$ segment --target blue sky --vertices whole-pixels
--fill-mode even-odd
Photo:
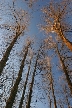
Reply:
[[[11,67],[13,67],[14,69],[16,71],[14,72],[15,78],[14,78],[14,82],[16,78],[18,73],[17,73],[19,69],[19,66],[20,66],[20,61],[19,61],[21,58],[19,54],[20,53],[24,43],[25,44],[26,42],[25,41],[27,37],[29,37],[30,36],[31,38],[34,38],[34,40],[36,44],[35,44],[34,49],[39,49],[37,48],[39,46],[39,44],[41,41],[43,37],[43,34],[39,30],[37,26],[38,26],[38,24],[40,24],[40,14],[42,13],[40,11],[35,10],[36,12],[33,12],[33,14],[31,15],[31,17],[34,17],[30,19],[30,25],[27,32],[25,32],[24,36],[21,36],[20,38],[18,38],[18,40],[17,40],[16,44],[14,46],[11,52],[9,57],[9,60],[7,61],[7,63],[6,63],[7,65],[5,67],[3,71],[3,74],[2,74],[1,79],[3,79],[4,80],[4,82],[2,81],[5,88],[6,92],[4,92],[4,88],[3,88],[2,89],[0,88],[0,91],[2,91],[0,93],[7,99],[10,93],[11,85],[13,83],[11,81],[12,80],[12,72],[13,72],[13,69]],[[34,91],[34,96],[32,100],[32,101],[35,100],[33,104],[35,104],[35,102],[37,98],[36,108],[39,108],[40,107],[40,108],[44,108],[44,106],[48,108],[48,105],[47,104],[45,105],[45,102],[44,102],[45,100],[44,100],[41,102],[41,100],[38,99],[38,98],[40,98],[39,94],[40,94],[40,92],[38,92],[38,88],[36,87],[36,90]],[[3,54],[1,54],[1,53],[3,53],[3,51],[5,52],[6,49],[6,44],[3,37],[5,36],[5,39],[7,35],[4,32],[5,32],[5,30],[4,31],[2,31],[2,33],[0,35],[2,35],[0,36],[1,40],[0,40],[0,45],[3,45],[1,47],[3,49],[3,51],[1,50],[1,53],[0,54],[1,54],[1,58],[2,58]],[[31,9],[26,6],[26,5],[24,5],[24,2],[21,2],[21,0],[18,0],[17,3],[15,3],[17,7],[20,7],[20,8],[27,9],[27,11],[29,10],[30,11],[29,13],[32,11],[30,10]],[[2,104],[3,106],[5,105],[5,101],[4,101],[4,98],[1,98],[2,99],[2,102],[0,102],[0,105]],[[1,16],[5,19],[2,19],[3,23],[6,22],[6,15]],[[18,104],[18,100],[17,99],[19,99],[16,97],[15,101],[16,100],[16,102],[15,105],[17,105]],[[19,92],[17,93],[19,97],[20,98],[22,92],[19,93]],[[7,4],[9,2],[11,4],[10,0],[8,0],[6,1]],[[27,72],[27,69],[24,70],[24,73]],[[19,86],[21,87],[22,85],[22,83]],[[8,77],[8,79],[6,80],[6,77]],[[24,81],[24,78],[21,80]],[[38,80],[38,78],[35,79]],[[0,23],[2,23],[1,21]],[[20,44],[18,44],[19,42]],[[20,88],[20,90],[22,89]],[[41,93],[43,93],[43,91]],[[4,44],[1,44],[4,43]],[[33,70],[32,70],[33,73]],[[1,36],[3,36],[1,37]],[[6,42],[8,42],[6,41]],[[5,11],[4,11],[5,12]],[[9,19],[9,18],[8,18]],[[3,34],[4,33],[4,34]],[[5,74],[6,73],[6,74]],[[37,76],[38,77],[38,76]],[[9,85],[10,85],[10,86]],[[2,92],[2,93],[1,93]],[[36,97],[35,97],[36,96]],[[1,101],[1,100],[0,100]],[[47,101],[47,100],[46,101]],[[32,105],[33,106],[33,105]],[[18,107],[18,106],[17,107]]]
[[[43,41],[44,38],[46,37],[44,32],[40,31],[40,29],[39,29],[39,24],[41,24],[42,23],[42,12],[41,9],[45,5],[49,2],[49,0],[39,0],[39,2],[37,2],[36,4],[35,3],[33,8],[30,8],[23,2],[23,0],[17,0],[17,2],[15,3],[16,4],[16,7],[18,7],[27,10],[29,13],[31,13],[30,23],[28,28],[28,31],[25,32],[24,36],[21,36],[20,38],[19,37],[10,54],[9,59],[7,63],[9,63],[9,65],[8,65],[4,69],[3,73],[5,73],[7,69],[8,72],[6,73],[6,75],[4,75],[4,77],[6,78],[6,75],[8,75],[8,77],[10,76],[10,77],[13,77],[11,76],[11,73],[9,73],[11,71],[12,72],[13,70],[11,70],[11,66],[13,66],[14,65],[15,73],[14,74],[17,76],[17,73],[19,69],[20,61],[19,60],[22,58],[20,57],[19,52],[21,52],[21,49],[22,49],[24,43],[25,44],[26,42],[25,41],[26,41],[26,38],[30,36],[32,39],[34,39],[35,44],[34,44],[34,49],[37,50],[41,42]],[[33,92],[32,102],[31,105],[33,106],[33,105],[35,105],[35,108],[44,108],[45,107],[45,108],[48,108],[48,100],[47,100],[47,97],[43,90],[41,92],[38,89],[37,85],[36,86],[34,85],[34,89],[33,90],[35,90]],[[2,45],[0,49],[1,51],[5,51],[6,48],[4,48],[6,45],[3,36],[4,36],[4,34],[3,35],[4,31],[2,31],[0,32],[0,38],[2,38],[0,39],[0,45]],[[62,74],[62,73],[59,73],[60,70],[59,71],[56,69],[56,66],[53,67],[53,72],[58,73],[56,74],[55,78]],[[40,79],[40,76],[36,76],[35,79],[38,82],[38,81],[42,81],[42,79]],[[53,59],[53,64],[55,63],[56,64],[58,63],[58,59],[56,58]],[[45,99],[44,100],[40,100],[40,95],[42,97],[42,94],[45,96]],[[9,81],[7,81],[5,82],[5,87],[8,87]],[[24,75],[26,74],[27,68],[25,67],[24,73],[25,73]],[[8,3],[9,2],[11,4],[11,1],[10,0],[5,0]],[[18,92],[18,96],[20,97],[21,96],[21,93]],[[3,21],[5,21],[6,18],[5,19],[6,15],[4,17]],[[2,57],[2,52],[0,53],[0,57]],[[22,82],[19,87],[21,87],[22,86]],[[18,100],[16,100],[16,103],[18,103]],[[8,94],[9,88],[9,87],[7,92]],[[3,95],[8,95],[4,93]],[[38,7],[38,5],[41,5]],[[3,23],[0,21],[0,23]],[[2,48],[3,50],[1,50],[1,48]],[[22,81],[25,81],[22,79]],[[36,99],[37,99],[37,102],[36,102]],[[20,43],[20,45],[18,43]],[[10,83],[12,82],[10,81]],[[16,97],[16,99],[18,98]],[[57,1],[57,0],[54,1]],[[4,44],[4,47],[3,44]],[[37,8],[39,8],[37,9]],[[11,61],[11,60],[13,60]],[[9,67],[9,69],[8,68]],[[3,76],[2,77],[3,78]],[[41,82],[40,83],[41,84]],[[20,90],[22,90],[20,89]],[[7,97],[9,97],[7,96]],[[37,8],[36,7],[37,7]],[[33,10],[32,9],[33,9]],[[40,9],[40,10],[39,9]],[[15,78],[16,79],[16,78]],[[28,83],[29,84],[29,83]],[[46,104],[45,104],[46,103]]]

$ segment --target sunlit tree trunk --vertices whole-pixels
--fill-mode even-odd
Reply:
[[[44,17],[46,24],[45,26],[42,26],[42,28],[46,33],[53,32],[57,33],[60,38],[65,45],[67,46],[70,51],[72,51],[72,42],[69,41],[63,33],[63,31],[67,30],[66,29],[70,30],[72,28],[67,26],[69,26],[68,23],[64,22],[64,18],[68,16],[66,15],[72,14],[70,13],[71,11],[71,5],[72,5],[70,0],[64,0],[58,3],[54,2],[55,1],[53,0],[53,2],[51,1],[48,6],[44,7],[43,10],[43,11],[45,15]],[[65,25],[66,24],[68,25]]]
[[[37,64],[38,56],[39,55],[38,53],[36,60],[34,68],[34,71],[32,77],[32,81],[30,86],[30,90],[28,100],[28,104],[27,102],[26,108],[30,108],[31,98],[32,92],[34,81],[34,79],[36,71]]]
[[[30,70],[31,60],[30,58],[30,64],[28,68],[28,72],[26,78],[25,84],[24,85],[24,89],[22,95],[19,106],[19,108],[22,108],[23,100],[24,100],[24,96],[26,88],[27,83]]]
[[[15,37],[7,49],[1,61],[0,62],[0,76],[3,70],[3,68],[4,68],[7,61],[10,53],[16,41],[21,34],[23,32],[21,32],[17,34],[16,35]]]
[[[30,42],[25,49],[26,49],[23,60],[22,60],[20,68],[18,75],[18,76],[14,85],[11,91],[10,97],[9,98],[6,103],[6,107],[4,108],[12,108],[12,106],[14,102],[15,98],[18,88],[18,86],[21,80],[23,70],[24,66],[24,64],[26,57],[28,53],[28,49],[30,44]]]
[[[61,39],[68,48],[69,49],[72,51],[72,42],[71,42],[67,39],[65,37],[62,30],[61,25],[58,31],[58,35],[59,35]]]
[[[68,74],[68,72],[64,63],[64,59],[63,61],[62,58],[59,52],[58,48],[57,47],[57,52],[62,65],[63,71],[65,74],[67,83],[68,83],[69,88],[71,92],[72,95],[72,84]]]

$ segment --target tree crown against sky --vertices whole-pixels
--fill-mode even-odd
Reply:
[[[51,1],[45,0],[22,0],[24,1],[18,0],[14,0],[11,2],[7,2],[7,9],[9,9],[7,12],[7,16],[6,23],[8,27],[9,25],[9,31],[11,28],[13,33],[12,35],[10,30],[7,35],[4,33],[8,39],[11,38],[10,42],[6,47],[6,51],[5,56],[1,56],[3,59],[3,64],[0,60],[2,66],[0,79],[1,81],[0,91],[1,91],[0,95],[1,97],[2,103],[0,103],[1,106],[9,108],[12,107],[18,107],[22,108],[23,107],[30,108],[38,107],[42,108],[46,107],[47,108],[51,108],[56,107],[54,108],[72,107],[72,95],[71,97],[72,91],[72,80],[71,75],[72,77],[71,71],[72,67],[71,60],[72,62],[71,47],[69,49],[68,43],[71,46],[71,44],[68,36],[66,35],[65,30],[68,30],[70,33],[71,27],[67,21],[67,16],[66,18],[64,17],[70,9],[70,7],[66,7],[66,5],[70,5],[72,3],[69,4],[68,0],[56,1],[58,0],[49,0]],[[43,26],[41,26],[47,34],[43,34],[42,36],[43,31],[41,34],[36,33],[38,31],[36,27],[38,26],[35,24],[43,24]],[[29,13],[31,17],[30,18],[31,22],[29,26],[28,22],[26,23],[28,13]],[[32,35],[29,35],[33,33],[35,33],[35,39]],[[8,36],[9,35],[11,35],[15,38],[12,38]],[[30,41],[29,36],[33,37]],[[8,28],[4,28],[3,29],[7,31]],[[45,14],[43,14],[41,10],[43,10]],[[44,40],[41,41],[41,40],[43,36]],[[25,6],[25,8],[23,11],[23,6]],[[30,30],[29,32],[27,28],[31,29]],[[22,31],[24,31],[24,34],[22,34]],[[0,37],[2,38],[2,40],[6,38]],[[12,22],[8,22],[8,19],[10,21]],[[29,38],[26,40],[27,36]],[[2,27],[6,26],[2,25]],[[52,33],[48,33],[52,31]],[[21,8],[17,7],[20,6]],[[26,2],[26,7],[25,5]],[[9,16],[8,14],[9,11]],[[62,13],[61,15],[59,14]],[[9,18],[10,15],[10,20]],[[71,39],[71,34],[70,37]],[[67,42],[68,44],[65,43]]]
[[[61,3],[57,2],[55,4],[54,0],[52,3],[52,1],[47,5],[49,6],[45,6],[42,10],[44,14],[44,17],[45,25],[44,25],[41,27],[47,34],[51,32],[54,33],[58,34],[57,35],[64,43],[71,51],[72,49],[72,42],[69,41],[67,37],[66,39],[66,37],[65,31],[71,31],[72,25],[71,27],[71,22],[70,25],[67,21],[68,17],[70,17],[71,13],[72,15],[71,10],[72,10],[71,7],[72,2],[70,1],[65,0],[61,1],[59,2]]]

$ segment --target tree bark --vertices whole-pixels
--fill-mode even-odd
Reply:
[[[68,72],[64,63],[64,59],[63,61],[59,52],[58,48],[57,47],[57,52],[60,60],[62,64],[63,71],[66,77],[66,80],[68,84],[71,94],[72,94],[72,84],[68,74]]]
[[[57,108],[56,101],[55,93],[54,92],[53,82],[52,73],[51,76],[51,82],[52,92],[54,100],[54,108]]]
[[[71,52],[72,50],[72,42],[71,42],[67,39],[65,37],[61,28],[61,25],[58,31],[58,33],[61,39],[68,48],[68,50],[69,48]]]
[[[51,98],[50,100],[50,108],[51,108]]]
[[[53,82],[52,85],[52,90],[54,101],[54,108],[57,108],[56,101],[55,94],[54,93]]]
[[[26,49],[23,60],[22,60],[20,68],[18,75],[18,76],[14,85],[11,91],[10,97],[9,98],[6,103],[6,107],[4,108],[12,108],[12,106],[14,102],[15,98],[18,88],[18,86],[21,80],[23,70],[24,66],[24,63],[28,52],[28,48],[30,44],[28,45],[27,45]]]
[[[33,85],[34,83],[34,79],[36,70],[38,57],[39,53],[37,56],[35,65],[34,70],[32,77],[32,81],[30,87],[30,89],[28,101],[26,108],[30,108],[31,98]]]
[[[14,44],[18,38],[21,34],[23,32],[19,32],[21,33],[16,34],[15,38],[13,40],[10,44],[5,53],[1,61],[0,62],[0,76],[2,72],[4,67],[5,67],[7,61],[9,56],[10,52],[12,49],[14,45]]]
[[[24,85],[24,89],[22,95],[19,106],[19,108],[22,108],[23,100],[24,100],[24,96],[26,88],[27,83],[30,70],[31,60],[30,61],[30,65],[29,66],[27,75],[26,80]]]

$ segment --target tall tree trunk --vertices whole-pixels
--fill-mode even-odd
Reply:
[[[28,70],[27,77],[26,75],[26,80],[24,85],[24,89],[22,95],[19,106],[19,108],[22,108],[23,100],[24,100],[24,96],[26,88],[27,83],[30,70],[31,60],[30,58],[30,64]]]
[[[66,103],[68,107],[69,108],[70,108],[70,103],[68,99],[67,91],[67,87],[65,86],[64,85],[63,90],[65,95]]]
[[[72,84],[68,74],[68,72],[64,63],[64,59],[63,61],[59,52],[58,48],[57,47],[57,52],[62,65],[63,71],[66,77],[66,80],[68,84],[71,94],[72,94]]]
[[[68,108],[70,108],[70,104],[69,103],[67,95],[66,97]]]
[[[49,102],[49,108],[51,108],[51,104],[52,102],[50,97],[50,93],[51,87],[49,91],[48,90],[49,96],[48,94]]]
[[[51,104],[52,102],[50,98],[50,96],[48,96],[49,98],[49,108],[51,108]]]
[[[54,93],[54,89],[53,84],[52,82],[52,90],[54,101],[54,108],[57,108],[56,102],[56,98]]]
[[[58,35],[59,35],[61,39],[68,48],[68,50],[69,48],[71,52],[72,50],[72,42],[71,42],[67,39],[65,37],[62,30],[61,25],[58,31]]]
[[[7,61],[9,56],[10,52],[12,49],[14,45],[14,44],[18,38],[21,34],[23,32],[19,32],[21,33],[16,34],[15,38],[13,40],[10,44],[5,53],[1,61],[0,62],[0,76],[2,72],[4,67],[5,67]]]
[[[52,91],[54,102],[54,108],[57,108],[56,101],[55,93],[54,92],[53,82],[52,73],[51,76],[51,83]]]
[[[50,108],[51,108],[51,98],[50,100]]]
[[[12,106],[14,102],[15,98],[18,88],[18,86],[21,80],[23,70],[24,66],[24,64],[28,51],[29,45],[31,44],[28,44],[26,48],[26,49],[23,60],[22,60],[20,68],[18,75],[18,76],[14,85],[11,91],[10,97],[9,98],[6,103],[6,107],[4,108],[12,108]]]
[[[38,57],[39,53],[37,56],[35,65],[34,70],[32,77],[32,81],[30,87],[30,89],[28,101],[26,108],[30,108],[31,98],[33,85],[34,83],[34,79],[36,70]]]

